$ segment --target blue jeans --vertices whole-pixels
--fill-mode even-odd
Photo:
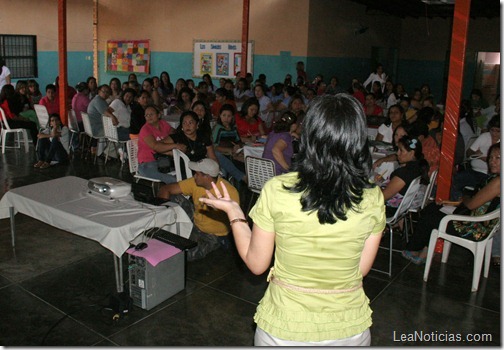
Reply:
[[[52,141],[48,138],[39,139],[37,153],[39,160],[48,162],[48,163],[54,160],[62,163],[68,161],[68,155],[65,149],[61,143],[57,138],[53,138]]]
[[[220,167],[223,171],[225,176],[230,175],[238,181],[242,181],[245,176],[245,174],[238,169],[233,163],[232,160],[218,151],[215,151],[216,156],[220,164]]]
[[[147,162],[139,164],[138,171],[139,175],[159,180],[166,184],[173,183],[177,182],[176,177],[173,175],[159,172],[158,167],[157,160],[152,162]]]

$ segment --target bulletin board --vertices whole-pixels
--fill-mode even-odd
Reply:
[[[150,67],[150,44],[149,40],[107,40],[106,61],[106,70],[113,72],[131,72],[148,74]]]
[[[241,41],[229,41],[217,40],[213,41],[193,40],[193,78],[201,78],[204,74],[208,74],[213,78],[234,78],[236,73],[240,71],[242,54],[241,51]],[[248,42],[247,68],[247,72],[253,73],[252,69],[253,65],[252,61],[254,45],[253,41]]]

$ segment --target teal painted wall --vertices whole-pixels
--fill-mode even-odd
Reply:
[[[283,82],[286,74],[291,73],[295,79],[295,66],[297,61],[304,61],[308,75],[312,80],[317,73],[323,74],[325,81],[329,81],[332,75],[336,75],[339,79],[340,85],[345,89],[349,87],[352,78],[356,77],[362,81],[366,79],[369,74],[369,59],[359,58],[329,57],[311,57],[291,56],[287,50],[279,55],[255,55],[253,63],[255,78],[260,73],[266,74],[268,86],[278,82]],[[445,65],[444,61],[399,60],[398,67],[398,76],[393,80],[403,84],[410,94],[414,88],[419,87],[424,83],[428,83],[431,87],[437,103],[442,103],[443,81]],[[166,70],[170,75],[172,82],[181,77],[187,79],[192,77],[192,53],[179,53],[153,52],[151,58],[151,75],[138,75],[140,80],[148,76],[159,76],[161,72]],[[68,52],[68,79],[69,85],[74,86],[80,81],[84,81],[93,74],[92,52]],[[58,57],[57,52],[38,52],[38,64],[39,76],[37,80],[43,93],[46,85],[53,82],[58,73]],[[127,80],[128,73],[105,72],[104,53],[99,51],[99,84],[108,83],[112,77],[117,77],[122,81]],[[475,66],[474,62],[467,62],[465,70],[463,97],[467,97],[472,89],[472,83],[474,78]],[[214,80],[214,84],[218,84],[218,80]],[[194,81],[199,82],[199,78]]]

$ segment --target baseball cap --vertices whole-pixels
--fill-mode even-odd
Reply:
[[[209,158],[205,158],[197,162],[190,161],[188,164],[189,168],[194,171],[198,171],[213,177],[217,177],[219,174],[219,167],[218,163],[213,160]]]

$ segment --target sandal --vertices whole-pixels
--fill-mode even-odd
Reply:
[[[34,164],[34,168],[38,168],[45,163],[43,162],[45,161],[38,161],[38,162]]]
[[[50,163],[44,162],[43,162],[42,166],[41,164],[39,168],[41,169],[45,169],[50,167]]]
[[[410,252],[412,251],[404,250],[401,252],[402,256],[416,265],[421,265],[426,263],[426,258],[423,258],[419,256],[415,256]]]
[[[493,266],[500,267],[501,263],[500,258],[500,256],[495,256],[491,258],[492,264]]]

